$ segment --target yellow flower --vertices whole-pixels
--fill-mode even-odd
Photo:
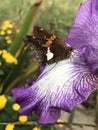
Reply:
[[[60,123],[63,121],[60,119],[58,119],[57,122]],[[64,126],[61,124],[57,125],[61,128]]]
[[[17,64],[17,61],[13,56],[9,55],[5,60],[6,62],[10,64],[11,63]]]
[[[4,21],[1,27],[2,32],[3,31],[7,31],[8,33],[6,34],[12,34],[12,30],[9,30],[13,28],[13,24],[11,24],[9,20],[5,20],[7,21]]]
[[[6,23],[8,24],[3,24],[1,28],[3,30],[12,29],[13,27],[14,26],[10,23]]]
[[[1,28],[4,32],[7,28],[6,27],[6,26],[3,25]]]
[[[11,44],[13,42],[11,41],[13,40],[10,39],[6,40],[7,45],[8,44]]]
[[[8,29],[7,32],[7,34],[12,34],[12,30]]]
[[[27,116],[23,115],[21,116],[19,116],[19,120],[22,124],[23,123],[27,122],[28,118]]]
[[[5,128],[5,130],[14,130],[15,125],[13,124],[7,124]]]
[[[40,128],[39,127],[35,127],[31,130],[40,130]]]
[[[6,20],[2,23],[5,24],[9,24],[11,22],[8,20]]]
[[[11,38],[8,36],[5,37],[6,41],[7,40]]]
[[[0,95],[0,109],[2,109],[6,106],[7,100],[8,99],[4,96],[6,95]]]
[[[2,58],[7,59],[9,57],[9,53],[5,50],[3,50]]]
[[[2,56],[3,60],[4,58],[6,62],[10,64],[11,63],[17,64],[17,59],[12,55],[6,51],[4,49]]]
[[[0,35],[5,35],[5,31],[1,30],[3,31],[0,31]]]
[[[10,23],[7,25],[9,26],[7,27],[12,29],[13,27],[14,26]]]
[[[16,33],[19,33],[21,31],[18,29],[17,28]]]
[[[5,20],[3,23],[3,25],[11,25],[12,28],[12,25],[10,21],[9,20]]]
[[[14,111],[18,111],[20,109],[20,105],[16,103],[14,103],[12,107]]]
[[[7,50],[3,49],[2,52],[3,53],[7,53]]]
[[[7,30],[8,29],[12,29],[13,27],[13,25],[9,23],[10,24],[3,24],[1,28],[3,31]]]

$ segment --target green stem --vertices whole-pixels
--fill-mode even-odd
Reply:
[[[75,108],[74,108],[71,113],[68,119],[69,124],[71,124],[73,121],[75,112]]]
[[[14,42],[9,49],[10,53],[14,55],[16,54],[16,53],[23,43],[23,36],[27,34],[28,33],[30,29],[32,24],[34,24],[37,19],[38,11],[41,4],[41,0],[40,2],[33,5],[29,10],[26,17],[25,18],[25,19],[20,29],[20,31],[16,36]]]
[[[7,88],[5,92],[5,93],[9,93],[10,90],[14,87],[20,82],[23,81],[28,77],[35,71],[37,70],[39,64],[38,61],[34,61],[25,71],[24,73],[23,73],[14,80]]]
[[[3,82],[0,87],[1,87],[1,94],[3,94],[11,82],[13,82],[14,79],[18,76],[19,72],[19,68],[20,66],[23,62],[28,51],[28,49],[26,49],[26,50],[21,53],[23,54],[21,54],[19,59],[18,64],[13,70],[8,73],[10,74],[8,74]]]

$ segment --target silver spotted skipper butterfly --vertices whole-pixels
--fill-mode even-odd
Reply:
[[[26,44],[30,46],[34,49],[36,54],[36,58],[42,63],[46,63],[50,64],[56,62],[57,62],[64,59],[69,58],[73,49],[72,47],[68,46],[61,40],[53,34],[52,34],[46,30],[44,30],[44,29],[37,26],[36,25],[33,29],[33,36],[29,36],[29,35],[24,36],[24,39],[23,39]]]

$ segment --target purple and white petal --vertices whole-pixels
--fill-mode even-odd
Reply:
[[[97,8],[98,4],[98,0],[89,0],[83,4],[82,3],[77,13],[73,27],[71,29],[67,38],[65,38],[65,42],[72,46],[76,49],[79,49],[84,46],[90,45],[94,47],[96,47],[97,46],[98,48],[97,40],[98,42],[98,6]]]
[[[21,114],[29,114],[33,111],[34,111],[38,114],[39,120],[38,118],[38,122],[43,124],[48,123],[54,123],[60,116],[60,111],[63,110],[67,112],[70,112],[73,108],[75,106],[87,99],[91,92],[98,88],[98,77],[92,74],[89,70],[85,63],[81,61],[80,56],[75,52],[70,59],[64,60],[57,63],[51,64],[52,65],[47,65],[43,72],[41,74],[31,87],[27,88],[24,87],[20,88],[13,89],[12,92],[16,100],[21,106],[22,107],[20,111]]]
[[[72,46],[72,47],[80,52],[81,52],[81,58],[88,66],[92,73],[97,75],[98,73],[98,0],[88,0],[88,1],[81,5],[76,16],[76,18],[74,24],[69,33],[67,37],[66,39],[65,37],[65,43],[66,43]]]

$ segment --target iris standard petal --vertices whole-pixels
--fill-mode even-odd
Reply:
[[[31,87],[27,88],[17,88],[12,90],[13,95],[16,100],[21,106],[22,107],[20,111],[20,113],[24,114],[28,114],[32,111],[34,111],[38,114],[39,120],[38,118],[38,122],[43,124],[48,123],[54,123],[60,116],[60,111],[61,109],[65,111],[70,112],[73,108],[75,106],[86,100],[90,93],[96,89],[97,87],[98,89],[98,77],[92,74],[89,70],[85,63],[81,61],[79,56],[75,53],[74,53],[72,57],[69,59],[61,61],[60,62],[49,65],[47,65],[43,72],[41,74],[36,81]]]
[[[87,64],[89,68],[92,73],[98,75],[98,0],[88,0],[87,2],[81,5],[76,16],[76,18],[73,26],[70,30],[69,34],[68,35],[66,39],[65,37],[65,43],[69,44],[70,45],[75,49],[79,51],[81,54],[81,59]]]
[[[89,0],[83,4],[82,3],[77,13],[73,27],[71,28],[69,33],[67,37],[66,39],[65,37],[65,43],[69,44],[70,45],[76,49],[80,49],[82,47],[91,45],[92,46],[96,48],[97,46],[98,48],[98,6],[97,8],[98,4],[98,0]]]

